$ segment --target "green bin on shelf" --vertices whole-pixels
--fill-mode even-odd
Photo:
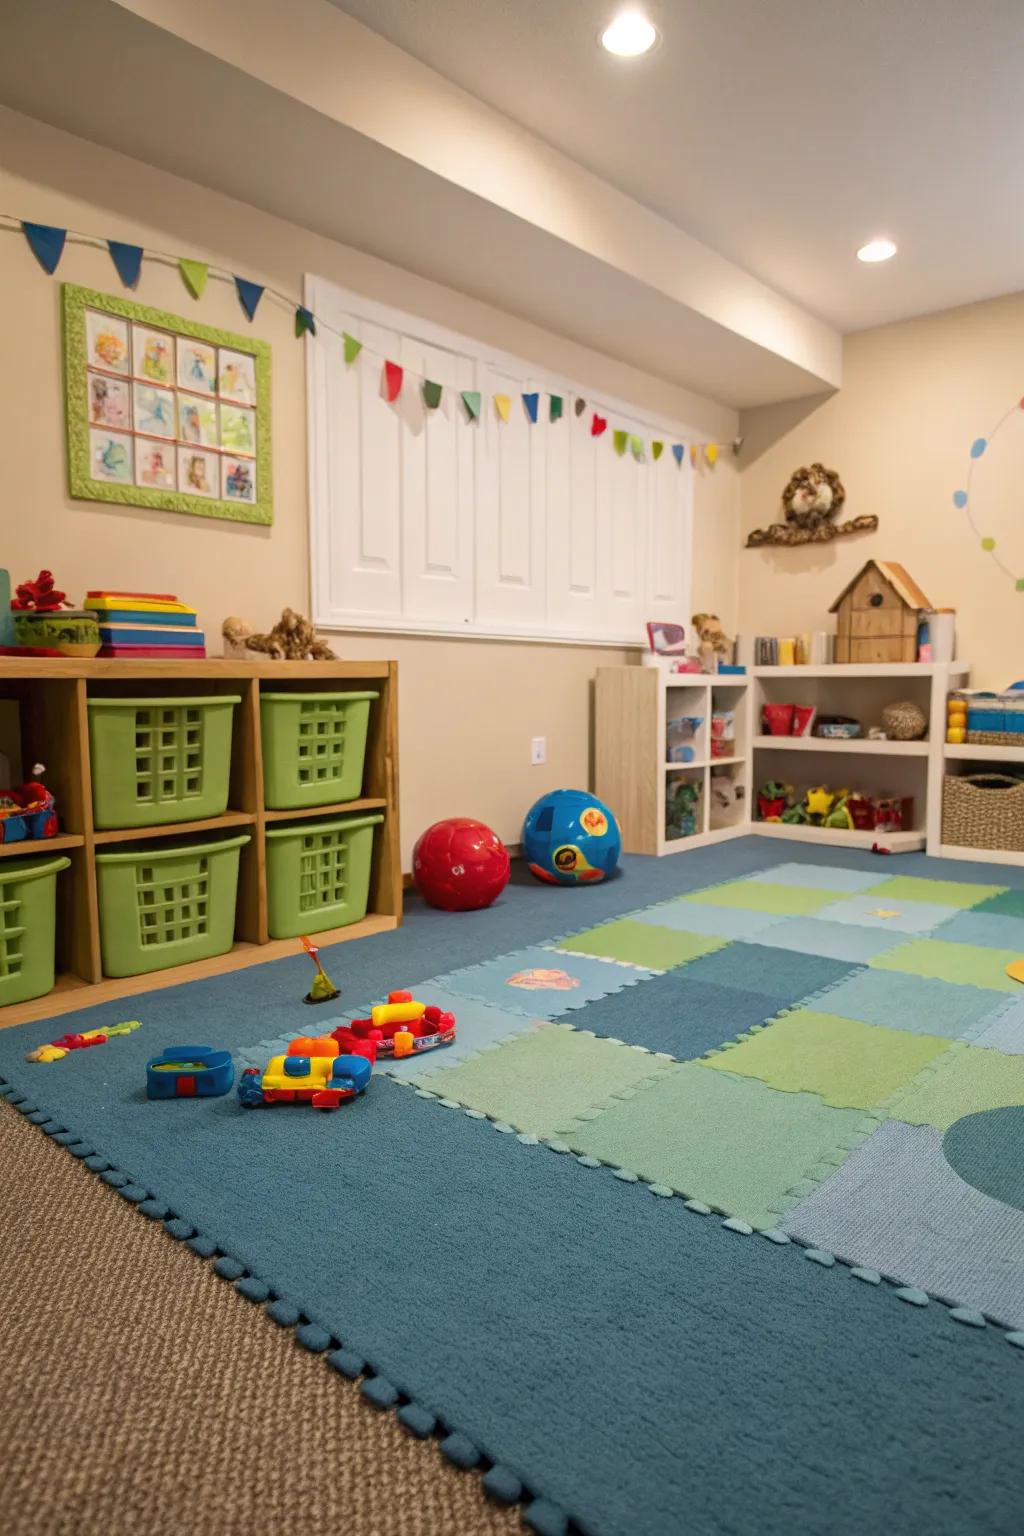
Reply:
[[[228,805],[233,707],[241,701],[238,695],[206,695],[191,697],[89,697],[88,704],[94,824],[100,829],[134,828],[220,816]]]
[[[105,976],[125,978],[227,953],[233,942],[240,849],[251,840],[248,834],[217,840],[156,843],[96,852],[102,967]]]
[[[56,875],[70,866],[68,857],[57,855],[48,858],[30,860],[0,859],[0,1007],[40,997],[52,990],[55,976]]]
[[[266,828],[266,865],[269,931],[272,938],[288,938],[360,922],[366,916],[372,861],[374,828],[383,822],[383,814],[377,813],[313,822],[289,823]]]
[[[361,794],[370,708],[379,695],[374,691],[351,692],[265,692],[261,694],[261,721],[265,805],[271,809],[300,809],[357,799]]]

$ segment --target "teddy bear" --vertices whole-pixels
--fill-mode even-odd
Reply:
[[[247,620],[235,617],[226,618],[221,628],[227,655],[239,656],[247,650],[266,654],[272,659],[299,660],[332,660],[338,658],[326,643],[318,638],[311,622],[302,615],[286,606],[276,626],[267,634],[255,633]]]

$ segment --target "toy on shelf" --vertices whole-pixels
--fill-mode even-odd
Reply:
[[[54,805],[54,797],[44,784],[35,779],[16,787],[0,791],[0,844],[12,843],[27,840],[39,840],[52,838],[58,834],[58,823]],[[35,764],[31,772],[37,776],[45,773],[45,765]]]
[[[304,1102],[318,1109],[332,1110],[362,1094],[369,1083],[377,1051],[376,1041],[371,1038],[356,1041],[350,1050],[342,1053],[336,1040],[330,1036],[318,1037],[299,1037],[292,1041],[287,1052],[272,1058],[262,1073],[256,1068],[246,1068],[239,1078],[237,1091],[240,1104],[246,1109],[281,1102]]]
[[[65,593],[56,588],[52,572],[43,569],[34,581],[27,581],[16,586],[15,598],[11,600],[12,610],[19,611],[52,612],[68,606]]]
[[[792,793],[792,787],[779,781],[769,780],[758,791],[757,797],[759,817],[762,821],[780,822],[789,804],[789,798]]]
[[[881,712],[881,725],[887,739],[898,741],[914,741],[923,739],[928,729],[928,718],[921,706],[912,700],[901,700],[885,706]]]
[[[602,880],[614,872],[621,850],[621,835],[614,814],[604,803],[588,792],[570,789],[559,789],[542,796],[529,810],[524,821],[522,840],[524,855],[531,873],[544,882],[562,884],[592,883]]]
[[[97,589],[88,591],[84,606],[95,617],[99,630],[102,657],[127,659],[202,659],[206,657],[205,633],[196,627],[197,612],[174,595]]]
[[[710,724],[710,755],[711,759],[731,757],[735,755],[735,710],[714,709],[712,713]]]
[[[733,644],[725,634],[717,615],[706,613],[694,614],[691,621],[699,642],[697,656],[702,673],[715,673],[722,662],[732,662]]]
[[[96,1029],[80,1033],[68,1033],[27,1053],[26,1060],[32,1062],[51,1062],[64,1058],[69,1052],[107,1043],[110,1039],[129,1035],[142,1026],[140,1021],[134,1019],[100,1029]]]
[[[665,833],[667,839],[680,839],[696,835],[701,829],[700,805],[701,799],[701,788],[699,784],[687,779],[679,779],[674,782],[670,780],[666,788]]]
[[[159,1056],[150,1059],[146,1065],[146,1092],[149,1100],[222,1096],[230,1090],[234,1079],[233,1060],[228,1051],[205,1045],[183,1045],[166,1048]]]
[[[759,820],[784,824],[858,831],[911,831],[914,825],[914,801],[912,796],[868,795],[845,788],[833,790],[821,785],[812,787],[801,794],[790,785],[768,780],[757,793]]]
[[[269,633],[263,634],[255,632],[247,620],[230,616],[223,621],[222,630],[226,654],[238,657],[248,652],[256,652],[276,660],[335,660],[336,655],[326,642],[318,638],[311,622],[290,607],[284,607],[280,618]]]
[[[1012,687],[1002,692],[965,692],[952,695],[947,704],[947,740],[957,742],[965,741],[969,744],[1009,746],[1024,746],[1024,695],[1019,687]],[[962,736],[950,735],[950,731],[964,731]]]
[[[946,742],[952,744],[962,744],[966,741],[967,733],[968,707],[966,696],[958,695],[951,695],[947,703],[947,719]]]
[[[846,586],[829,610],[837,614],[836,663],[910,663],[918,660],[918,629],[921,611],[931,609],[931,603],[902,566],[896,563],[869,560]]]
[[[306,953],[314,963],[316,971],[310,990],[303,998],[305,1004],[316,1004],[336,999],[341,992],[335,987],[326,974],[319,959],[319,948],[306,936],[301,936],[300,941]]]
[[[510,877],[510,860],[506,847],[489,826],[471,818],[450,818],[433,824],[420,835],[413,849],[412,870],[417,890],[430,905],[448,912],[479,910],[489,906],[503,891]]]
[[[453,1013],[414,1000],[408,991],[389,992],[387,1003],[373,1007],[369,1018],[355,1019],[333,1030],[332,1037],[342,1051],[354,1050],[360,1042],[373,1041],[377,1054],[398,1059],[452,1044],[456,1037],[456,1020]]]
[[[15,640],[18,646],[39,653],[88,658],[96,655],[100,647],[99,630],[93,615],[83,610],[73,610],[67,601],[65,593],[55,587],[52,572],[42,569],[36,579],[17,585],[15,598],[11,600]]]
[[[695,740],[704,718],[697,716],[681,716],[668,719],[666,723],[666,761],[670,763],[692,763],[696,756]]]

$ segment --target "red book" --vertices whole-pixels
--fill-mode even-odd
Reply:
[[[205,659],[206,655],[205,647],[187,646],[102,646],[98,654],[103,658],[140,659]]]
[[[118,597],[146,601],[155,601],[167,603],[176,603],[180,600],[175,595],[123,591],[107,589],[90,589],[86,594],[88,598]]]

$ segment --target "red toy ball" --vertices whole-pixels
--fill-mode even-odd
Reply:
[[[413,876],[418,890],[429,904],[446,911],[462,911],[479,909],[490,905],[507,885],[511,873],[508,851],[495,833],[482,822],[466,818],[451,818],[433,824],[418,839],[413,852]]]

